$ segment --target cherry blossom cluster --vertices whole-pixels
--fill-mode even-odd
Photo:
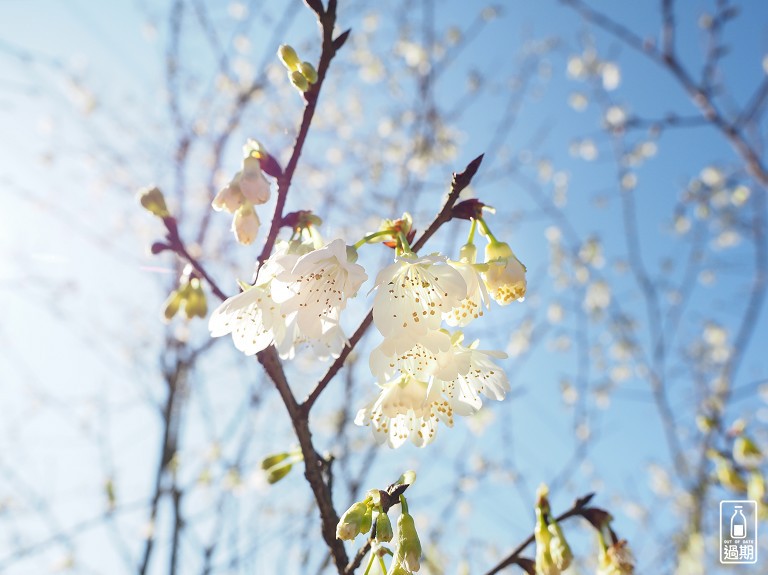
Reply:
[[[225,211],[233,215],[232,229],[239,244],[250,245],[255,239],[260,227],[260,221],[254,206],[266,203],[270,197],[270,184],[264,176],[262,169],[262,161],[266,156],[260,143],[254,140],[250,139],[243,148],[244,157],[241,170],[237,172],[229,183],[219,191],[211,204],[216,211]]]
[[[354,423],[371,427],[376,441],[397,448],[408,440],[420,447],[434,440],[439,422],[451,427],[455,416],[471,416],[482,407],[482,396],[501,401],[510,387],[507,377],[496,361],[506,358],[505,352],[481,349],[477,340],[465,345],[463,328],[484,315],[492,299],[502,306],[523,298],[526,288],[525,270],[508,245],[495,239],[482,215],[484,205],[474,200],[458,205],[453,217],[471,220],[470,233],[456,260],[442,254],[416,255],[409,243],[413,236],[412,223],[408,214],[397,220],[385,220],[379,229],[350,247],[340,238],[324,244],[316,229],[320,219],[308,212],[298,212],[291,241],[278,243],[274,253],[259,267],[254,284],[242,284],[243,292],[224,301],[213,313],[208,323],[212,337],[230,334],[237,349],[250,356],[274,345],[282,359],[291,359],[302,344],[310,348],[317,359],[338,358],[348,341],[339,321],[348,299],[354,297],[369,276],[357,261],[357,249],[368,243],[384,242],[395,250],[393,262],[377,273],[374,286],[373,321],[384,340],[370,353],[369,365],[380,391],[378,397],[358,412]],[[234,213],[233,229],[239,242],[250,243],[258,230],[242,223],[256,217],[253,205],[269,199],[269,183],[262,172],[262,162],[271,157],[252,139],[245,145],[243,167],[213,201],[213,207]],[[477,228],[488,239],[484,263],[478,263],[474,235]]]
[[[481,396],[501,401],[509,389],[509,382],[504,372],[494,360],[507,358],[504,352],[479,349],[479,341],[464,346],[464,332],[447,328],[462,328],[484,315],[492,298],[504,306],[525,294],[525,269],[508,247],[494,238],[489,241],[485,264],[476,264],[476,248],[472,242],[476,221],[472,225],[469,242],[462,248],[458,261],[437,253],[419,257],[409,248],[407,236],[411,226],[407,213],[400,221],[386,222],[378,233],[396,244],[395,261],[380,272],[376,278],[373,311],[374,324],[384,339],[370,354],[370,368],[381,390],[377,398],[358,412],[355,424],[370,425],[378,442],[397,448],[408,440],[418,446],[428,445],[435,437],[439,422],[452,427],[455,415],[466,416],[476,413],[482,406]],[[486,224],[482,224],[485,235],[492,238]]]
[[[224,301],[213,313],[209,321],[209,329],[213,338],[231,333],[235,347],[247,355],[253,355],[274,344],[283,360],[294,357],[297,345],[307,343],[319,360],[339,356],[347,340],[339,324],[340,315],[350,297],[354,297],[367,278],[363,267],[351,261],[349,250],[340,238],[321,246],[296,240],[279,244],[275,252],[260,268],[253,286],[243,286],[245,291]]]

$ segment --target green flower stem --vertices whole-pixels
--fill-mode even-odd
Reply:
[[[371,569],[375,559],[376,555],[375,551],[371,551],[369,560],[366,568],[364,572],[364,575],[369,575]]]
[[[477,220],[481,227],[484,234],[490,239],[491,243],[498,243],[498,241],[493,234],[487,224],[482,217]]]
[[[474,238],[477,226],[477,219],[473,218],[471,220],[471,224],[466,244],[474,244]]]
[[[401,510],[403,514],[407,514],[408,512],[408,505],[406,499],[404,495],[400,495]]]
[[[382,556],[379,555],[379,563],[381,570],[382,575],[386,575],[387,571],[386,565]]]
[[[406,235],[402,231],[398,231],[397,234],[398,244],[401,249],[401,253],[407,253],[412,254],[414,253],[408,241]]]
[[[364,237],[360,240],[354,244],[355,249],[358,249],[367,243],[376,238],[388,235],[392,236],[392,232],[389,230],[382,230],[370,234]]]

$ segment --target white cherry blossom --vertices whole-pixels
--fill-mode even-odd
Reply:
[[[225,300],[211,315],[208,326],[212,337],[220,337],[231,333],[236,348],[247,355],[254,355],[274,343],[278,349],[291,350],[293,338],[288,329],[292,320],[281,309],[281,305],[272,298],[272,282],[275,276],[282,273],[295,264],[298,256],[279,250],[266,261],[259,271],[255,286]]]
[[[279,306],[271,297],[268,286],[265,287],[254,287],[228,299],[219,306],[212,314],[209,321],[209,328],[212,337],[219,337],[231,333],[236,348],[247,355],[253,355],[265,349],[275,341],[277,331],[279,342],[285,330],[282,316]]]
[[[243,167],[242,171],[238,173],[239,178],[239,187],[245,199],[255,205],[265,204],[270,199],[270,185],[262,173],[260,161],[257,157],[249,156],[243,160]]]
[[[450,379],[456,376],[458,372],[451,346],[451,337],[447,332],[440,330],[427,332],[416,340],[411,340],[407,338],[385,338],[380,345],[372,350],[369,360],[370,370],[380,383],[394,379],[401,373],[427,382],[433,376]]]
[[[358,412],[354,422],[358,425],[371,426],[376,440],[380,444],[386,442],[391,448],[397,448],[407,440],[422,448],[434,439],[440,421],[449,426],[453,426],[453,411],[451,406],[440,394],[438,390],[432,388],[426,383],[407,376],[402,376],[387,384],[381,386],[381,392],[377,398]]]
[[[338,356],[347,340],[339,326],[339,314],[346,306],[347,299],[355,296],[367,277],[363,267],[348,260],[347,247],[343,240],[337,238],[325,246],[301,256],[290,270],[286,270],[275,278],[272,287],[273,298],[279,303],[284,314],[295,319],[296,336],[297,342],[305,341],[311,344],[318,357]]]
[[[403,337],[416,338],[430,331],[439,329],[443,315],[459,305],[467,297],[467,285],[460,272],[448,265],[445,256],[434,254],[426,256],[418,256],[410,254],[397,257],[395,262],[381,271],[376,278],[376,294],[373,305],[373,316],[376,327],[384,336],[394,338]]]
[[[507,243],[493,241],[486,246],[486,261],[487,269],[484,274],[485,283],[490,296],[500,305],[507,305],[514,300],[522,300],[526,292],[526,268],[517,258]]]
[[[490,301],[487,289],[481,273],[476,265],[463,261],[448,261],[448,263],[461,274],[467,286],[467,296],[455,307],[442,315],[446,324],[453,327],[464,327],[473,320],[484,315],[483,307],[488,308]]]
[[[502,351],[476,349],[480,340],[475,340],[468,348],[461,344],[462,336],[458,331],[453,338],[453,349],[456,364],[460,366],[466,365],[466,370],[459,368],[459,372],[454,378],[440,381],[434,381],[433,385],[438,386],[456,414],[464,416],[473,414],[481,409],[482,405],[481,394],[501,402],[510,388],[508,379],[504,371],[492,359],[505,359],[508,355]]]

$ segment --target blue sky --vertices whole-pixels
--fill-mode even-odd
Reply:
[[[133,190],[147,182],[172,183],[173,131],[164,106],[163,51],[167,40],[164,2],[10,1],[0,2],[0,122],[3,126],[0,184],[5,189],[0,217],[0,285],[3,289],[0,367],[0,395],[10,414],[0,437],[1,449],[13,455],[1,462],[57,502],[54,511],[62,524],[74,523],[99,507],[104,457],[94,438],[104,437],[115,457],[115,472],[128,475],[120,491],[139,500],[150,479],[158,422],[145,397],[161,397],[151,347],[163,338],[158,319],[169,261],[148,257],[146,247],[160,233],[134,205]],[[602,323],[576,324],[570,311],[581,306],[579,285],[559,290],[547,268],[552,254],[545,235],[552,223],[530,197],[528,182],[554,196],[554,183],[537,179],[537,163],[544,158],[568,181],[566,217],[582,239],[598,233],[608,262],[602,272],[614,283],[613,301],[643,321],[643,304],[630,275],[615,271],[626,255],[615,164],[590,84],[566,77],[568,58],[583,51],[582,41],[591,38],[601,56],[619,64],[621,83],[606,96],[633,114],[654,118],[673,110],[686,117],[696,112],[680,88],[646,59],[583,24],[573,13],[554,2],[511,2],[438,80],[432,96],[443,111],[459,100],[469,67],[488,71],[487,92],[456,119],[457,156],[425,174],[425,193],[409,201],[423,228],[444,190],[450,169],[459,169],[482,151],[488,154],[472,192],[497,208],[495,232],[509,241],[531,271],[528,301],[492,313],[483,341],[507,348],[514,329],[528,318],[548,334],[534,354],[509,361],[515,393],[509,401],[489,408],[496,418],[487,439],[474,441],[463,431],[441,429],[435,448],[445,458],[468,445],[473,454],[513,461],[531,499],[537,483],[555,479],[575,447],[573,409],[563,405],[560,382],[578,380],[578,335],[608,354],[611,341]],[[598,487],[602,506],[621,500],[616,512],[619,531],[643,542],[643,525],[625,512],[630,502],[652,511],[658,504],[648,486],[648,464],[669,465],[662,429],[646,383],[635,375],[611,394],[609,410],[597,409],[593,393],[586,396],[592,440],[587,463],[574,470],[554,498],[557,505],[568,506],[573,496]],[[632,143],[654,142],[658,152],[637,169],[636,200],[645,262],[655,279],[680,278],[688,244],[672,232],[674,206],[687,184],[710,165],[746,183],[733,150],[710,127],[666,131],[657,139],[640,130],[627,139]],[[709,244],[716,281],[696,287],[680,340],[693,341],[711,318],[732,330],[748,285],[751,253],[744,245],[718,251]],[[747,2],[725,37],[736,45],[722,60],[734,106],[745,101],[764,77],[762,62],[768,47],[766,8],[759,2]],[[486,476],[471,525],[480,537],[498,538],[498,524],[513,528],[517,541],[530,521],[520,500],[497,495],[511,486],[503,472]],[[495,150],[488,149],[512,92],[509,76],[528,64],[520,54],[523,44],[547,38],[557,42],[537,61],[514,125]],[[396,477],[404,461],[422,468],[426,486],[440,485],[441,467],[431,467],[425,452],[408,446],[379,458],[376,477]],[[705,42],[693,16],[712,9],[711,2],[685,2],[678,45],[685,62],[696,67]],[[372,135],[371,147],[388,144],[375,127],[390,103],[381,85],[357,85],[366,108],[355,130]],[[201,36],[191,35],[183,46],[187,66],[204,80],[189,87],[188,111],[198,96],[216,89],[207,68],[211,60]],[[599,4],[644,37],[655,35],[660,23],[655,3]],[[767,378],[760,348],[766,337],[765,309],[735,387]],[[217,364],[212,359],[199,377],[200,389],[209,388],[218,409],[234,413],[246,383],[218,398]],[[437,30],[469,22],[481,9],[454,1],[438,6]],[[311,16],[303,12],[286,31],[286,38],[316,57]],[[250,119],[255,127],[270,114],[282,114],[288,127],[300,105],[298,99],[261,103]],[[669,368],[675,384],[669,395],[681,412],[691,409],[690,377],[679,364]],[[254,65],[263,60],[271,23],[256,22],[246,32]],[[340,26],[360,29],[371,4],[341,2]],[[768,416],[763,400],[736,404],[728,419],[745,414],[751,423],[764,427]],[[233,289],[232,268],[246,276],[253,255],[242,251],[235,264],[213,263],[222,283]],[[330,136],[323,134],[310,139],[306,156],[312,166],[323,165]],[[299,173],[294,209],[312,202],[310,169]],[[456,222],[434,242],[433,249],[455,248],[466,230]],[[394,28],[386,23],[373,44],[404,69],[392,52]],[[574,141],[594,140],[598,157],[588,162],[569,153]],[[203,169],[190,177],[195,209],[205,209]],[[62,549],[48,548],[13,571],[60,560]],[[343,222],[343,214],[326,206],[329,233],[368,224]],[[562,301],[568,318],[561,326],[545,324],[547,305]],[[237,29],[222,4],[213,14],[232,41]],[[41,523],[23,521],[24,536],[33,541],[49,536]],[[390,171],[374,188],[387,194],[403,183]],[[581,113],[567,104],[574,91],[588,95],[591,104]],[[269,136],[284,158],[291,137],[287,130]],[[584,379],[592,390],[606,379],[596,362]],[[547,346],[559,336],[569,336],[572,351],[559,354]],[[91,554],[92,573],[121,560],[111,552],[107,560]],[[356,78],[354,59],[342,52],[338,64],[350,78]],[[211,248],[226,234],[228,223],[217,214]],[[240,140],[234,138],[224,168],[237,168]],[[191,425],[190,444],[209,436],[209,430]],[[94,530],[86,542],[106,545],[110,535]],[[662,532],[672,525],[672,517],[663,511],[656,520]],[[416,96],[405,79],[400,108]],[[217,344],[217,362],[236,360]],[[370,440],[367,430],[350,430],[356,441]],[[129,514],[132,529],[141,527],[143,514]],[[365,261],[374,266],[382,253],[373,249]],[[415,29],[421,21],[418,11],[406,17]],[[329,431],[320,433],[325,447],[334,445]],[[100,420],[104,400],[113,419]],[[373,388],[356,390],[359,399],[369,398]],[[191,337],[203,339],[206,331],[197,325]],[[673,261],[668,277],[663,274],[663,259]],[[148,473],[131,475],[132,467],[142,464]],[[509,162],[516,169],[493,178]],[[335,395],[319,406],[330,412]],[[431,503],[435,495],[425,488],[421,495]],[[301,490],[298,473],[290,487]],[[135,340],[143,347],[126,352]]]

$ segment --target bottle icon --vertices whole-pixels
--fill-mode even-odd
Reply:
[[[747,534],[746,529],[746,519],[741,510],[742,506],[734,506],[734,513],[731,518],[730,525],[730,532],[731,538],[738,539],[746,538]]]

